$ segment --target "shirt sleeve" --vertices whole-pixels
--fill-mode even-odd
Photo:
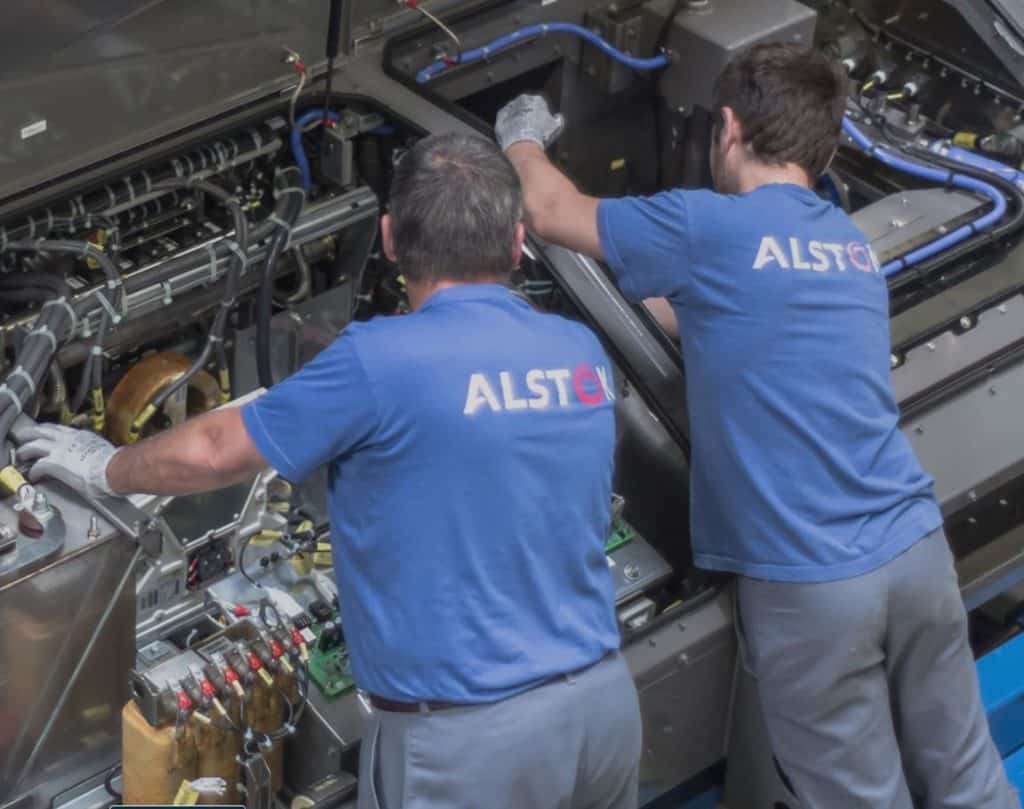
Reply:
[[[252,440],[266,461],[289,481],[300,482],[320,466],[360,448],[371,440],[378,425],[378,410],[371,386],[359,357],[354,338],[346,333],[296,373],[273,387],[261,397],[242,407],[243,421]]]
[[[686,196],[680,191],[670,191],[647,197],[630,197],[600,200],[597,214],[599,238],[603,254],[618,280],[619,286],[626,297],[634,302],[653,297],[679,297],[688,285],[687,267],[690,249]]]

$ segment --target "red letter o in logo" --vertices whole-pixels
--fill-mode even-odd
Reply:
[[[604,399],[603,390],[600,381],[594,371],[585,365],[578,365],[574,371],[573,376],[573,385],[578,398],[583,403],[589,405],[599,405]],[[593,388],[592,392],[587,390],[588,384]]]

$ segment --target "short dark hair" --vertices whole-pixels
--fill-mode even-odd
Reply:
[[[805,170],[812,182],[824,173],[838,141],[847,93],[847,77],[844,68],[816,51],[792,44],[761,44],[753,47],[732,60],[722,71],[715,83],[713,104],[716,126],[720,128],[722,107],[731,107],[742,125],[744,141],[760,161],[776,165],[795,163]]]
[[[420,141],[397,163],[391,185],[390,210],[393,221],[393,238],[400,268],[409,280],[422,281],[454,280],[459,281],[504,280],[513,270],[513,247],[515,230],[523,215],[522,190],[516,170],[495,143],[478,135],[447,133],[430,136]]]

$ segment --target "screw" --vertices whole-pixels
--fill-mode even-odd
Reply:
[[[33,509],[40,511],[48,509],[48,502],[46,497],[41,491],[37,491],[34,498],[33,505]]]
[[[970,329],[973,325],[972,319],[968,316],[964,316],[960,318],[959,323],[962,329]]]
[[[636,581],[640,576],[640,569],[635,563],[629,563],[623,569],[623,573],[626,579],[632,581]]]
[[[927,347],[929,351],[934,351],[936,350],[936,346],[934,342],[927,342]]]
[[[890,365],[893,370],[901,363],[897,354],[894,353],[890,355]]]
[[[1001,304],[998,306],[998,310],[1000,314],[1006,314],[1008,310],[1006,305],[1005,304]]]

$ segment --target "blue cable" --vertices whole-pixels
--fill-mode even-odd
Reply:
[[[451,67],[470,64],[483,60],[523,40],[552,33],[567,33],[576,35],[597,47],[609,57],[634,70],[649,71],[667,66],[671,60],[664,54],[648,58],[640,58],[629,56],[611,45],[592,31],[576,24],[556,22],[532,25],[497,38],[485,46],[463,52],[457,63],[450,63],[443,60],[436,61],[419,71],[416,76],[417,83],[423,84]]]
[[[936,141],[928,145],[928,149],[938,155],[974,168],[993,173],[1011,182],[1024,192],[1024,173],[996,160],[983,156],[963,148],[955,146],[943,141]]]
[[[304,127],[312,122],[322,120],[324,111],[318,109],[309,111],[298,117],[289,135],[293,158],[301,174],[302,185],[305,191],[309,192],[312,188],[311,172],[309,162],[302,145],[302,132]],[[337,123],[339,119],[337,113],[329,112],[328,117],[331,122]]]
[[[992,200],[994,209],[977,219],[898,258],[886,263],[881,269],[885,277],[890,277],[963,241],[975,234],[991,227],[1001,219],[1007,210],[1007,200],[997,188],[974,178],[930,167],[907,160],[880,146],[861,132],[848,117],[844,117],[842,127],[853,141],[871,157],[896,170],[936,183],[947,184],[982,194]]]

